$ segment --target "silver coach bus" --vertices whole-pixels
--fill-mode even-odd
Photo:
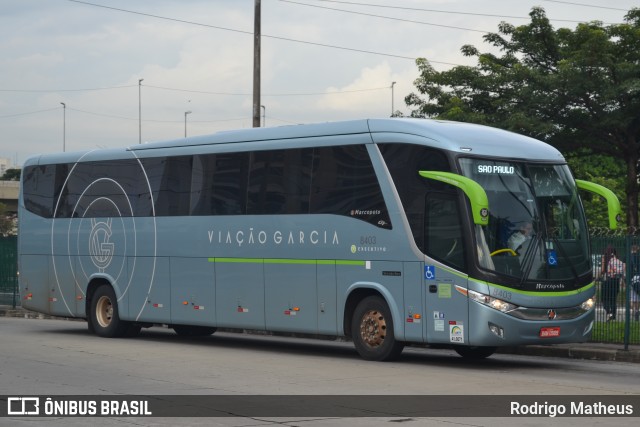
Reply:
[[[359,354],[367,360],[389,360],[398,356],[406,343],[453,347],[462,357],[489,357],[499,346],[587,341],[594,323],[594,287],[586,221],[577,189],[592,191],[608,199],[610,227],[615,227],[620,205],[612,192],[595,184],[574,180],[560,152],[543,142],[501,130],[463,123],[412,119],[380,119],[233,131],[117,149],[35,156],[24,164],[19,205],[19,280],[23,308],[59,316],[87,318],[89,330],[103,337],[131,336],[154,324],[170,325],[179,335],[209,335],[217,329],[262,330],[321,336],[351,337]]]

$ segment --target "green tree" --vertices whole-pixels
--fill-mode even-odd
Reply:
[[[588,150],[582,149],[567,154],[566,159],[574,174],[581,178],[604,186],[612,190],[621,200],[623,215],[626,210],[626,203],[624,198],[621,196],[625,194],[625,164],[619,159],[614,158],[610,156],[594,154]],[[602,198],[598,196],[592,195],[587,192],[581,192],[582,199],[585,209],[588,222],[590,227],[600,228],[605,229],[608,225],[608,214],[606,201]]]
[[[415,82],[419,94],[413,93],[404,98],[414,117],[429,117],[485,124],[513,131],[546,141],[565,153],[574,153],[585,149],[592,153],[611,157],[624,164],[627,224],[632,227],[638,227],[638,164],[640,157],[640,9],[633,9],[626,14],[624,23],[605,26],[600,22],[581,23],[573,30],[562,28],[554,30],[541,7],[536,7],[530,13],[531,23],[517,27],[504,22],[499,25],[498,32],[487,34],[483,40],[495,47],[501,54],[483,53],[468,44],[460,48],[464,56],[477,57],[477,67],[459,66],[443,72],[436,72],[425,58],[416,60],[420,75]]]
[[[9,168],[11,169],[7,169],[0,179],[0,180],[7,181],[19,181],[20,179],[21,173],[21,169],[17,168]]]

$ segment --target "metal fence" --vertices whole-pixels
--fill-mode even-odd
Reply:
[[[626,349],[629,344],[640,344],[640,307],[639,294],[632,289],[635,275],[640,283],[640,249],[635,253],[635,248],[640,248],[640,236],[613,236],[601,235],[592,237],[591,242],[594,277],[596,281],[596,319],[591,340],[593,342],[618,343],[624,345]],[[14,307],[21,304],[18,293],[17,266],[17,236],[0,237],[0,305],[10,305]],[[604,254],[607,248],[613,248],[626,268],[619,278],[604,276],[603,265]]]
[[[0,305],[10,305],[14,308],[19,304],[17,270],[17,236],[0,237]]]
[[[591,237],[592,260],[594,267],[594,277],[596,281],[596,320],[591,340],[593,342],[619,343],[624,345],[626,350],[629,344],[640,344],[640,244],[640,237],[631,235],[621,236],[604,236]],[[609,261],[609,268],[605,268],[605,256],[607,252],[614,252],[619,261]],[[617,274],[615,266],[621,267],[621,271]]]

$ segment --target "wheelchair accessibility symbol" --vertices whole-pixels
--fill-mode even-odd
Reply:
[[[424,276],[426,280],[435,280],[435,266],[425,266],[424,268],[424,272],[425,272]]]
[[[549,266],[557,266],[558,264],[557,255],[555,250],[553,250],[547,252],[547,261]]]

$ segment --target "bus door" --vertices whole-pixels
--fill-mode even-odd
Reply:
[[[456,192],[429,192],[425,200],[425,252],[427,256],[425,261],[423,279],[425,290],[426,334],[427,342],[434,343],[468,344],[468,302],[467,297],[456,291],[456,286],[467,288],[467,275],[461,272],[466,271],[466,257],[464,251],[465,245],[462,226],[462,216],[460,208],[460,198]]]

